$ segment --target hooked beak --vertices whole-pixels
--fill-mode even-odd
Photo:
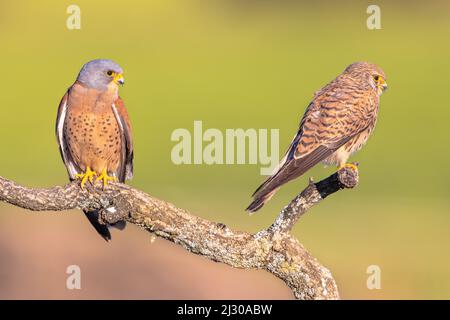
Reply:
[[[114,77],[113,81],[118,85],[123,85],[125,81],[124,80],[123,74],[116,74]]]
[[[384,79],[380,76],[379,80],[377,81],[377,85],[379,92],[383,92],[387,90],[388,86]]]

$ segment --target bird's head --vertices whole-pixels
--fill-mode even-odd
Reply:
[[[387,88],[386,78],[385,74],[381,68],[375,64],[370,63],[366,62],[357,62],[352,64],[347,67],[343,74],[348,75],[354,79],[360,82],[364,85],[371,88],[376,91],[378,95],[381,95]]]
[[[109,86],[117,87],[124,84],[123,71],[121,67],[116,63],[114,61],[102,59],[98,59],[87,62],[82,68],[77,78],[77,80],[88,87],[103,91],[107,90]]]

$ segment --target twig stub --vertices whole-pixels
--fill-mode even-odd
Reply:
[[[357,186],[359,180],[358,169],[351,167],[344,167],[327,178],[316,183],[313,183],[311,178],[307,187],[286,206],[282,210],[273,224],[269,227],[268,231],[272,233],[283,233],[290,232],[300,217],[308,211],[313,206],[330,195],[342,189],[349,188],[353,188]]]

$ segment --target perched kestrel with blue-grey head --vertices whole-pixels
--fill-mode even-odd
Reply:
[[[334,164],[340,168],[347,165],[348,158],[365,144],[372,133],[376,124],[379,105],[380,96],[387,87],[385,74],[377,65],[365,62],[357,62],[348,66],[341,74],[315,94],[300,123],[299,129],[283,159],[274,174],[267,179],[253,194],[254,200],[246,210],[252,212],[259,210],[275,193],[282,185],[302,175],[321,161],[327,165]]]
[[[67,91],[59,105],[56,124],[56,133],[61,155],[71,180],[80,179],[82,189],[87,182],[102,181],[105,186],[109,180],[117,180],[122,183],[133,177],[133,147],[131,127],[126,109],[118,93],[120,85],[124,84],[123,71],[118,64],[110,60],[99,60],[91,60],[83,66],[75,82]],[[84,212],[91,223],[100,235],[107,241],[112,238],[107,226],[100,223],[97,211]],[[117,228],[125,225],[118,223]]]

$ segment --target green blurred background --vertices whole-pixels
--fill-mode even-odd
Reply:
[[[94,58],[111,58],[125,69],[126,86],[120,91],[132,119],[135,142],[135,177],[130,184],[203,217],[224,223],[235,229],[255,232],[269,225],[282,207],[306,185],[309,175],[318,180],[335,170],[318,166],[302,178],[284,187],[259,214],[248,216],[243,209],[249,204],[251,192],[263,181],[258,165],[174,165],[170,158],[172,146],[171,133],[176,128],[192,128],[194,120],[202,120],[204,128],[280,128],[280,156],[284,153],[314,92],[341,72],[350,62],[366,60],[379,64],[386,72],[389,89],[382,97],[377,129],[367,146],[352,159],[360,163],[360,185],[355,190],[339,192],[312,209],[295,227],[295,235],[334,275],[343,298],[450,299],[449,137],[450,97],[450,3],[446,1],[376,1],[381,8],[382,30],[368,30],[366,25],[368,1],[339,2],[251,1],[94,1],[0,1],[0,54],[2,99],[0,132],[1,140],[0,175],[26,185],[40,187],[63,184],[68,180],[54,138],[54,124],[59,100],[74,80],[82,64]],[[112,244],[103,243],[80,214],[32,214],[0,203],[0,298],[290,298],[291,294],[280,281],[263,272],[235,270],[185,253],[180,248],[159,239],[151,245],[148,234],[132,226],[121,232],[114,232]],[[65,290],[65,267],[77,263],[82,269],[82,291]],[[67,7],[75,3],[81,7],[81,30],[66,29]],[[368,290],[366,268],[374,264],[381,267],[381,290]]]

